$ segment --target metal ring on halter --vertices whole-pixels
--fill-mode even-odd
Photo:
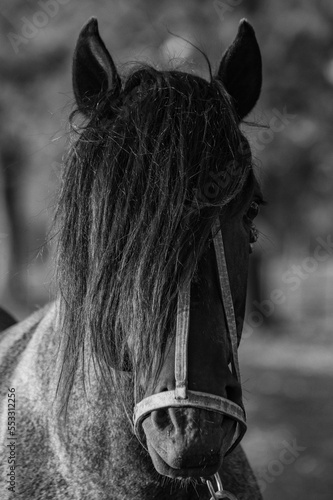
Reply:
[[[223,487],[221,479],[218,473],[214,474],[214,476],[216,481],[218,489],[215,491],[212,483],[211,480],[208,479],[203,481],[207,482],[206,483],[210,493],[212,496],[211,500],[214,500],[218,498],[220,498],[216,495],[223,492]]]
[[[237,500],[237,498],[231,493],[223,489],[222,481],[218,472],[214,476],[214,477],[216,481],[218,489],[215,491],[212,483],[211,480],[204,480],[206,483],[208,487],[209,491],[212,496],[210,500],[217,500],[222,499]]]
[[[152,395],[144,399],[135,406],[134,413],[134,432],[141,443],[145,448],[145,439],[141,424],[150,413],[158,409],[169,407],[195,407],[217,412],[231,418],[236,422],[233,439],[227,452],[229,453],[241,440],[246,430],[246,415],[243,407],[225,398],[211,394],[188,390],[188,344],[190,309],[190,293],[191,283],[187,283],[178,295],[175,355],[175,390],[166,391]],[[222,300],[231,346],[232,372],[240,384],[240,378],[237,348],[238,344],[236,323],[225,255],[222,236],[218,219],[213,225],[212,231],[214,236],[214,242]]]

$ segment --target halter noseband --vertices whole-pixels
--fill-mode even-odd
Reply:
[[[188,390],[188,347],[190,304],[190,282],[178,293],[176,333],[175,360],[175,389],[162,392],[146,397],[134,407],[134,431],[141,444],[145,447],[142,425],[143,420],[154,410],[170,407],[194,407],[214,411],[231,418],[237,423],[234,429],[233,439],[229,448],[228,453],[240,442],[246,430],[246,416],[243,407],[223,397],[203,392]],[[232,371],[240,384],[240,376],[237,349],[237,331],[233,304],[230,287],[227,267],[221,230],[218,221],[214,222],[212,229],[214,236],[214,243],[223,305],[231,344],[232,363]]]

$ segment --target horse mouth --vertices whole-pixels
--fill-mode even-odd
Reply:
[[[218,471],[222,464],[222,456],[219,454],[214,454],[214,456],[210,458],[208,463],[195,466],[192,464],[188,467],[176,468],[167,463],[149,441],[147,439],[147,444],[149,453],[156,471],[160,474],[174,479],[197,478],[207,478],[212,476]]]

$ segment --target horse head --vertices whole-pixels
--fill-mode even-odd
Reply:
[[[159,474],[171,477],[207,477],[219,471],[225,454],[237,443],[236,426],[245,421],[235,348],[241,337],[245,306],[249,252],[258,235],[253,222],[263,198],[253,171],[249,144],[239,128],[240,123],[255,105],[261,90],[261,56],[253,29],[245,19],[240,24],[236,38],[224,54],[217,73],[208,81],[195,75],[173,70],[163,72],[144,64],[122,79],[98,32],[97,21],[93,18],[82,30],[75,50],[73,66],[73,85],[77,108],[85,117],[86,123],[71,153],[62,193],[63,232],[60,239],[63,288],[69,344],[90,346],[93,357],[104,381],[126,372],[133,382],[132,410],[135,403],[141,412],[136,431]],[[173,398],[177,387],[177,369],[182,370],[181,362],[177,361],[177,350],[186,362],[186,375],[180,404]],[[179,296],[185,297],[185,346],[179,350],[177,319],[182,313]],[[227,268],[227,278],[220,280],[219,251]],[[72,374],[75,360],[67,356],[67,374]],[[228,314],[223,296],[226,287],[231,303]],[[147,400],[155,402],[142,413],[140,404]],[[230,320],[234,325],[234,339],[230,333]],[[219,410],[209,404],[215,397]]]

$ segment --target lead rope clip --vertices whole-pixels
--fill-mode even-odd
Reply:
[[[215,479],[217,484],[217,490],[215,491],[214,487],[211,480],[202,478],[202,481],[206,483],[210,493],[212,495],[210,500],[219,500],[223,499],[236,500],[238,499],[231,493],[223,489],[222,481],[219,474],[217,473],[213,475]]]

